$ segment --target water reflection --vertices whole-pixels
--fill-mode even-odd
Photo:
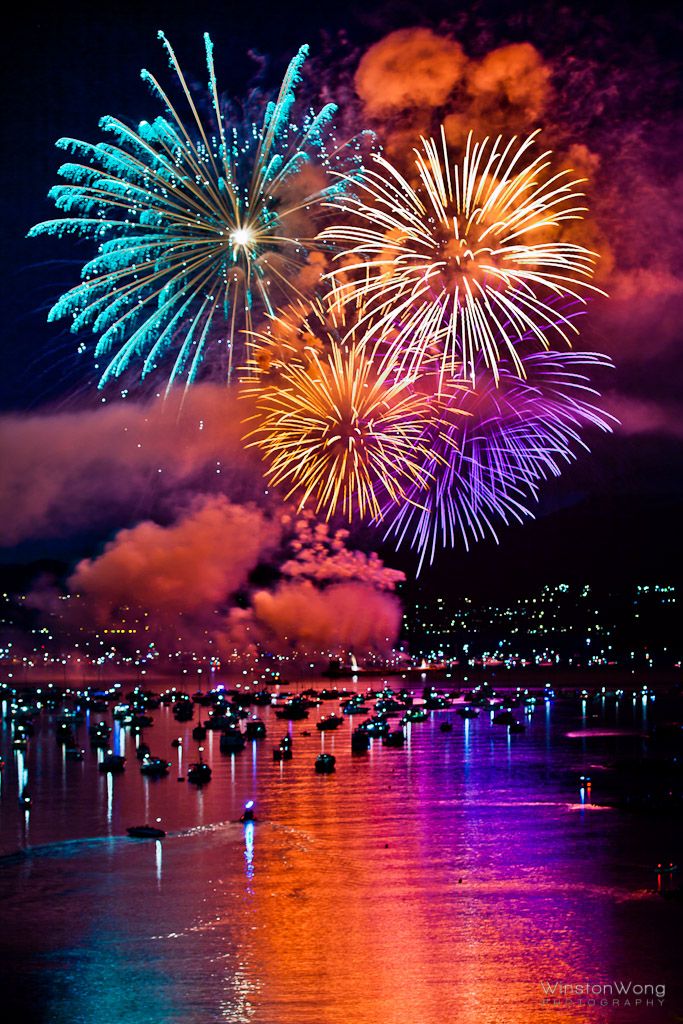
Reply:
[[[591,741],[589,759],[566,733],[587,720],[580,702],[568,709],[544,701],[529,719],[526,734],[512,737],[485,714],[470,721],[448,712],[452,733],[438,730],[443,714],[408,726],[406,748],[394,751],[375,739],[366,755],[351,755],[348,724],[336,733],[317,733],[314,720],[287,729],[293,740],[293,761],[273,762],[269,749],[285,731],[268,707],[262,711],[270,739],[249,744],[241,755],[221,756],[212,735],[206,746],[214,777],[205,787],[141,777],[134,747],[122,777],[98,772],[97,755],[88,749],[84,763],[63,763],[47,728],[7,765],[15,771],[2,781],[0,899],[5,919],[1,959],[6,988],[17,970],[44,980],[32,989],[32,1008],[46,1024],[214,1024],[237,1021],[258,1024],[495,1024],[594,1024],[594,1010],[544,1006],[541,982],[592,977],[677,981],[677,905],[656,895],[672,876],[654,867],[678,841],[669,824],[653,819],[645,830],[617,811],[593,810],[589,765],[615,751],[613,736]],[[148,735],[153,754],[171,759],[171,741],[179,736],[178,775],[182,775],[183,751],[196,760],[191,731],[162,706]],[[168,834],[162,842],[128,841],[125,828],[144,821],[159,822]],[[313,759],[323,747],[337,756],[337,773],[328,777],[314,774]],[[30,816],[16,799],[28,771],[36,787]],[[630,719],[631,701],[621,711],[626,727],[642,721],[640,698]],[[246,802],[255,798],[259,821],[239,823]],[[124,750],[126,729],[113,730],[113,749]],[[625,1010],[599,1018],[631,1024]],[[17,845],[31,846],[28,856],[16,859]]]
[[[157,887],[161,888],[162,870],[162,864],[163,848],[161,840],[155,840],[155,851],[156,871]]]
[[[113,800],[114,782],[112,773],[106,772],[104,775],[106,780],[107,798],[107,822],[109,834],[111,834],[111,830],[113,811]]]
[[[244,823],[245,850],[246,874],[247,880],[250,881],[254,878],[254,836],[255,826],[253,821],[249,821]],[[250,886],[247,891],[251,894],[253,891]]]

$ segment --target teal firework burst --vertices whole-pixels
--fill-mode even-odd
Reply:
[[[341,188],[337,172],[353,176],[362,169],[361,141],[337,143],[332,122],[336,107],[331,103],[294,121],[296,90],[309,48],[303,45],[288,67],[276,99],[267,102],[256,122],[238,115],[218,97],[211,39],[205,35],[209,98],[205,115],[193,97],[173,51],[163,33],[159,33],[182,93],[185,113],[183,118],[155,77],[143,70],[142,75],[165,112],[134,129],[114,117],[105,116],[99,124],[110,140],[92,144],[65,137],[56,144],[74,158],[58,170],[65,183],[54,186],[49,194],[64,216],[35,225],[29,235],[77,235],[98,243],[97,255],[83,266],[80,283],[61,296],[48,315],[51,321],[70,316],[74,334],[90,328],[96,336],[95,358],[101,371],[100,387],[135,366],[143,378],[169,361],[168,385],[194,382],[205,360],[228,379],[241,360],[240,339],[248,335],[255,310],[272,312],[276,296],[298,294],[323,271],[324,253],[314,244],[320,203]]]

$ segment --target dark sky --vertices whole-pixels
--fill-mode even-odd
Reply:
[[[417,24],[458,26],[470,51],[528,38],[550,59],[581,58],[580,88],[584,89],[588,67],[605,94],[601,108],[575,107],[579,132],[608,137],[612,117],[622,139],[640,138],[655,196],[650,202],[631,160],[621,194],[625,224],[620,257],[627,271],[640,268],[639,247],[650,249],[668,275],[666,288],[641,302],[638,276],[621,318],[597,322],[596,330],[619,365],[612,387],[632,403],[646,402],[646,429],[597,440],[593,452],[547,489],[535,523],[501,532],[501,546],[486,542],[468,556],[461,550],[444,554],[424,579],[427,587],[467,590],[509,588],[547,578],[680,578],[680,528],[683,505],[683,420],[679,417],[683,339],[679,327],[683,301],[677,289],[680,261],[671,230],[682,224],[681,201],[680,67],[681,31],[667,4],[557,5],[422,3],[174,3],[137,3],[18,6],[12,23],[4,26],[3,187],[5,226],[2,252],[3,313],[0,409],[31,411],[47,403],[67,408],[87,399],[92,380],[88,368],[74,359],[74,343],[60,325],[46,325],[45,311],[75,271],[63,257],[79,258],[77,246],[25,239],[27,228],[52,214],[46,195],[60,161],[53,142],[62,135],[95,140],[98,118],[106,112],[138,119],[150,114],[150,98],[137,73],[142,66],[161,73],[167,66],[155,33],[161,27],[175,46],[182,66],[203,72],[201,33],[207,29],[214,39],[222,89],[238,94],[254,68],[248,49],[271,55],[277,72],[302,41],[322,53],[338,33],[344,34],[338,52],[351,56],[395,28]],[[2,554],[5,562],[63,551],[63,546],[36,544]],[[410,556],[388,554],[387,560],[415,571]],[[626,358],[619,360],[619,331],[629,338]],[[88,550],[102,540],[89,534],[82,542]],[[567,70],[563,86],[571,91],[572,76]],[[619,175],[618,143],[613,174]]]

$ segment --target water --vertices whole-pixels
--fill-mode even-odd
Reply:
[[[168,779],[145,780],[134,756],[135,739],[116,726],[113,745],[129,758],[124,776],[100,775],[87,742],[87,722],[78,729],[87,760],[66,763],[45,714],[25,756],[11,752],[8,722],[4,722],[0,838],[0,961],[3,1020],[55,1024],[351,1024],[468,1024],[679,1020],[683,1000],[679,981],[681,902],[658,896],[655,865],[682,855],[680,829],[670,820],[595,806],[595,792],[580,794],[579,775],[589,772],[598,791],[601,765],[638,750],[644,740],[636,737],[568,738],[566,734],[593,725],[641,728],[649,707],[629,699],[581,706],[578,701],[537,707],[525,735],[511,735],[484,715],[470,723],[444,711],[410,727],[407,748],[397,751],[375,743],[365,756],[351,756],[348,722],[335,734],[315,731],[316,709],[306,723],[277,722],[269,709],[258,708],[269,737],[231,758],[219,754],[217,733],[203,743],[214,777],[203,790],[178,781],[178,754],[169,741],[184,736],[180,773],[195,750],[190,723],[179,725],[163,706],[144,736],[154,753],[174,763]],[[665,984],[664,1006],[637,1004],[612,1006],[544,1004],[543,982]],[[125,827],[159,818],[168,835],[162,842],[129,840]],[[294,736],[294,760],[274,764],[271,749],[286,730]],[[322,748],[337,756],[337,773],[329,777],[315,775],[312,761]],[[26,772],[33,805],[28,813],[17,804],[18,781]],[[258,822],[247,827],[238,822],[245,801],[255,798]],[[438,730],[443,720],[453,721],[452,733]]]

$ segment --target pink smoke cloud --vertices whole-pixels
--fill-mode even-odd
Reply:
[[[179,493],[198,489],[200,482],[208,489],[254,490],[261,475],[255,460],[245,453],[241,440],[245,410],[230,389],[213,385],[200,385],[183,396],[172,395],[167,401],[124,402],[71,412],[43,412],[25,415],[11,414],[0,417],[0,448],[3,452],[3,472],[0,487],[0,544],[10,545],[34,536],[55,537],[127,521],[135,509],[136,518],[169,505],[173,512]]]
[[[366,553],[348,548],[349,531],[345,529],[332,529],[328,522],[318,522],[312,512],[302,512],[293,522],[293,536],[288,545],[292,556],[281,565],[281,573],[293,580],[308,580],[322,586],[332,583],[351,581],[361,582],[378,590],[391,591],[406,577],[403,572],[387,568],[375,552]]]
[[[619,420],[621,433],[628,435],[655,434],[677,438],[683,438],[683,409],[676,406],[613,392],[607,396],[605,404],[608,411]]]
[[[274,588],[255,590],[249,609],[233,609],[228,616],[227,628],[216,637],[217,648],[225,652],[263,647],[285,653],[298,652],[310,657],[320,653],[333,654],[343,652],[352,646],[357,650],[388,651],[397,638],[401,620],[401,606],[393,591],[405,577],[403,573],[386,567],[376,553],[367,553],[349,548],[349,531],[334,528],[307,512],[294,517],[283,514],[282,525],[290,534],[287,546],[290,556],[279,565],[283,578]]]
[[[652,264],[624,270],[617,268],[606,282],[609,293],[608,299],[600,301],[598,313],[603,348],[621,362],[645,362],[680,342],[683,313],[683,281],[677,273],[665,266]]]

